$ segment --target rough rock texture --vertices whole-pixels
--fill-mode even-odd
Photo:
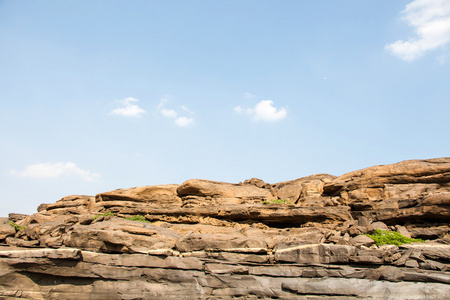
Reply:
[[[406,161],[391,165],[371,167],[336,177],[325,173],[270,185],[255,178],[236,184],[194,179],[179,185],[162,185],[121,189],[92,196],[67,196],[52,204],[42,204],[34,215],[10,214],[9,218],[0,218],[0,298],[55,299],[225,299],[448,299],[450,292],[450,158]],[[399,232],[408,237],[425,239],[423,243],[378,246],[367,234],[379,229]]]

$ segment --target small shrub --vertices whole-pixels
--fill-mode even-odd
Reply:
[[[111,212],[105,212],[105,213],[97,215],[91,218],[94,220],[95,220],[100,217],[113,216],[115,215]]]
[[[22,230],[26,229],[27,228],[26,226],[22,226],[17,224],[13,221],[9,221],[9,225],[13,227],[14,228],[16,232]]]
[[[403,244],[415,242],[424,242],[424,240],[418,239],[408,238],[397,232],[387,231],[383,231],[377,228],[373,234],[366,234],[366,235],[374,240],[377,246],[383,245],[384,244],[388,244],[395,245],[399,246]]]
[[[264,200],[261,202],[265,205],[272,204],[292,204],[292,202],[288,199],[275,199],[271,200]]]
[[[127,220],[136,221],[142,222],[151,223],[150,221],[145,218],[146,217],[139,215],[137,215],[135,216],[128,217],[124,218]]]

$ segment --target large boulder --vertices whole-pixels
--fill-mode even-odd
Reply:
[[[59,214],[79,214],[88,213],[93,206],[94,202],[94,196],[78,195],[71,195],[62,198],[55,203],[51,204],[41,204],[38,208],[38,212],[46,211]]]
[[[113,191],[97,194],[95,197],[95,202],[92,209],[99,212],[106,211],[111,211],[116,213],[133,214],[145,214],[148,207],[178,207],[182,204],[181,199],[177,194],[177,189],[178,185],[174,184],[169,185],[164,185],[146,186],[123,189],[118,189]]]
[[[197,179],[193,179],[185,182],[177,188],[177,192],[180,197],[187,198],[189,199],[190,196],[206,198],[208,200],[213,199],[217,199],[218,203],[222,203],[226,202],[231,203],[240,204],[257,200],[258,201],[276,199],[276,196],[272,193],[270,189],[262,188],[252,184],[235,184]]]
[[[365,196],[368,198],[374,198],[383,199],[384,190],[386,185],[417,184],[441,184],[450,182],[450,158],[435,158],[437,159],[419,160],[409,160],[389,165],[385,165],[375,166],[352,172],[343,175],[324,185],[324,193],[335,195],[345,191],[351,192],[359,189],[362,193],[353,195]],[[425,189],[429,186],[419,186],[419,192],[416,185],[413,189],[414,194],[420,194]],[[401,192],[401,189],[389,191],[390,195]],[[400,186],[407,189],[409,187]],[[447,189],[450,187],[443,187],[442,188]]]
[[[279,199],[289,199],[294,203],[298,201],[304,201],[311,197],[320,197],[323,193],[323,188],[325,184],[331,181],[337,177],[332,175],[326,174],[318,174],[300,178],[295,180],[281,182],[273,185]]]

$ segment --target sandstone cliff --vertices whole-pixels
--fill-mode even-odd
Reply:
[[[40,205],[37,213],[30,216],[15,214],[0,220],[0,297],[35,299],[209,299],[243,298],[250,299],[448,299],[450,294],[450,158],[406,161],[391,165],[371,167],[336,177],[325,173],[274,184],[252,179],[236,184],[194,179],[178,185],[158,185],[115,190],[92,196],[67,196],[54,203]],[[425,240],[401,245],[376,245],[374,240],[366,235],[377,230],[398,232],[407,237]]]

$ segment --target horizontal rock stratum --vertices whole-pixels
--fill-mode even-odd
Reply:
[[[160,185],[120,189],[91,196],[72,195],[50,204],[40,204],[37,213],[30,216],[12,213],[6,218],[0,219],[0,298],[53,299],[355,299],[448,299],[450,294],[450,158],[411,160],[389,165],[371,167],[338,176],[319,174],[271,185],[255,178],[236,184],[199,179],[189,180],[181,184]],[[406,237],[424,240],[398,245],[376,245],[374,240],[366,235],[376,230],[399,233]]]

